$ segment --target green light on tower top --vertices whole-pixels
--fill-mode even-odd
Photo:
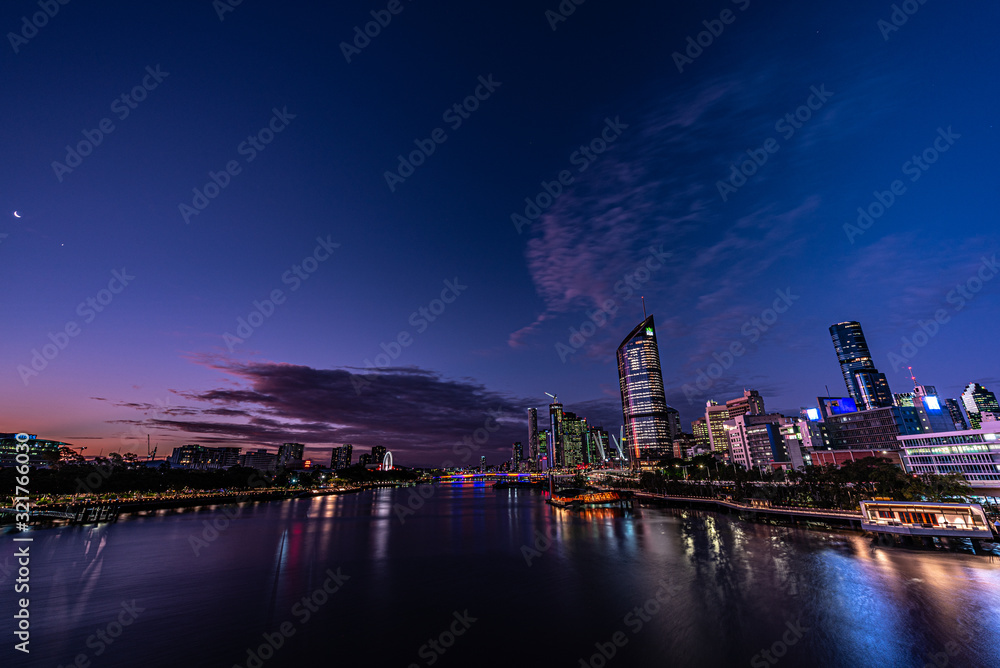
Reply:
[[[653,330],[651,327],[647,327],[645,330],[647,336],[653,336],[654,334]]]

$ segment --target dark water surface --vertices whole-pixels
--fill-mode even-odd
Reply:
[[[225,519],[221,506],[125,518],[112,525],[32,530],[30,656],[13,651],[14,569],[12,533],[2,537],[0,598],[1,666],[69,666],[82,654],[81,666],[248,666],[329,666],[612,666],[1000,666],[1000,565],[985,557],[872,547],[858,534],[808,531],[747,523],[714,513],[650,508],[573,512],[547,507],[538,491],[493,489],[481,484],[387,490],[244,506],[241,514],[196,554],[191,537],[206,538],[204,520]],[[431,496],[401,520],[393,506],[406,503],[418,489]],[[265,632],[282,645],[260,662],[247,656],[264,642]],[[309,610],[300,601],[316,593]]]

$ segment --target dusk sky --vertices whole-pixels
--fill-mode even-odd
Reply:
[[[387,446],[403,466],[458,462],[452,446],[499,419],[482,451],[492,465],[509,458],[511,441],[526,441],[526,408],[547,414],[547,393],[616,434],[622,418],[614,349],[647,311],[654,314],[667,396],[688,431],[708,398],[723,401],[756,387],[769,409],[795,415],[819,396],[846,392],[827,327],[843,320],[861,321],[876,363],[896,393],[913,388],[906,366],[945,397],[957,397],[969,381],[1000,390],[998,226],[998,3],[911,0],[895,13],[891,2],[562,2],[556,1],[487,3],[305,2],[67,3],[35,29],[38,2],[15,0],[0,7],[6,120],[0,147],[0,301],[9,321],[0,350],[0,431],[22,431],[87,447],[86,455],[120,449],[145,454],[147,432],[163,455],[184,442],[256,448],[301,441],[325,465],[332,445]],[[736,345],[744,351],[715,379],[698,377]],[[366,23],[389,17],[373,37],[358,38]],[[873,215],[858,226],[859,206]]]

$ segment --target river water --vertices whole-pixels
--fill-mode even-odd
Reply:
[[[12,618],[17,602],[14,534],[0,538],[1,666],[199,666],[255,668],[278,666],[512,666],[759,666],[1000,666],[1000,563],[983,556],[874,548],[858,533],[812,531],[749,523],[711,512],[643,507],[576,512],[548,507],[540,492],[468,484],[366,491],[356,494],[246,505],[229,521],[224,507],[167,511],[144,517],[123,517],[117,524],[39,529],[28,532],[30,543],[30,655],[15,651]],[[222,531],[205,528],[215,521]]]

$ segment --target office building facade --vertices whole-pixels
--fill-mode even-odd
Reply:
[[[672,454],[672,440],[653,316],[651,314],[627,335],[617,349],[617,357],[625,434],[630,451],[630,457],[634,467],[651,467],[661,459]]]
[[[893,399],[885,375],[879,372],[873,363],[868,345],[859,322],[848,321],[831,325],[829,330],[838,358],[848,394],[857,403],[858,407],[869,409],[893,405]]]

